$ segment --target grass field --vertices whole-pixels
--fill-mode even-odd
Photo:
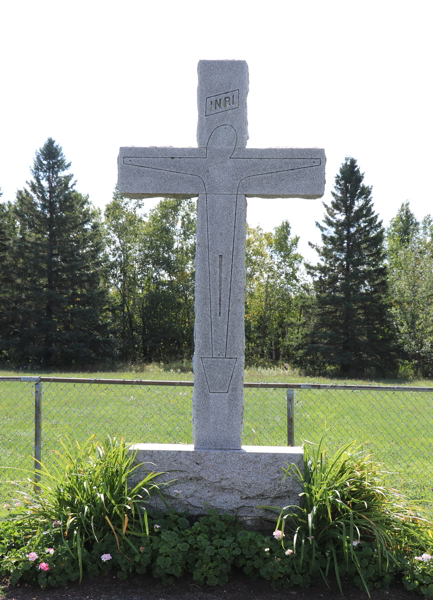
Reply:
[[[361,390],[332,390],[303,389],[295,391],[295,442],[298,446],[306,440],[316,443],[327,429],[327,446],[332,450],[343,444],[356,440],[390,471],[389,483],[405,492],[414,500],[433,501],[433,392]],[[49,463],[61,437],[67,435],[72,439],[85,440],[92,434],[124,436],[128,442],[192,443],[191,415],[192,387],[43,382],[42,461]],[[31,468],[34,442],[34,382],[0,381],[0,466]],[[287,445],[287,391],[283,389],[245,388],[244,443],[255,445]],[[36,373],[41,376],[160,380],[192,380],[192,374],[176,367],[153,366],[146,370],[102,373]],[[284,370],[272,369],[246,370],[245,380],[258,382],[313,383],[305,378]],[[12,472],[8,470],[0,470],[0,498],[6,500],[11,491],[11,485],[6,483]],[[0,376],[28,376],[35,373],[0,372]],[[411,386],[430,386],[428,381],[409,382]],[[374,385],[372,381],[351,381],[337,382]],[[329,379],[319,378],[315,383],[333,383]],[[389,385],[403,383],[388,381],[376,382]]]

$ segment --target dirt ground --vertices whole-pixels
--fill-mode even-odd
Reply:
[[[197,585],[190,579],[184,578],[169,586],[163,586],[159,581],[148,576],[136,576],[123,581],[117,580],[110,575],[93,579],[89,579],[80,584],[72,584],[64,588],[48,588],[44,590],[29,585],[9,586],[5,581],[0,589],[0,600],[340,600],[342,597],[335,585],[331,591],[322,583],[304,590],[300,588],[284,588],[275,590],[264,580],[253,581],[241,573],[233,573],[228,584],[216,587]],[[415,600],[422,597],[407,591],[401,586],[397,586],[387,591],[378,590],[371,593],[372,600]],[[345,600],[368,600],[367,594],[352,586],[343,584]]]

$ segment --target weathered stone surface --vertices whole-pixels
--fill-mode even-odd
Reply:
[[[248,130],[247,123],[248,68],[245,61],[200,61],[198,68],[198,148],[120,148],[118,190],[128,197],[169,196],[183,198],[197,195],[196,310],[194,365],[195,383],[193,401],[193,438],[196,449],[240,450],[243,426],[244,316],[244,249],[246,210],[246,196],[318,198],[324,193],[325,154],[321,149],[247,149]]]
[[[196,450],[193,445],[151,444],[136,444],[131,448],[137,451],[137,462],[148,464],[134,476],[134,482],[146,469],[166,472],[160,479],[166,481],[177,480],[163,491],[164,495],[172,508],[181,511],[186,510],[191,514],[198,515],[205,514],[210,508],[214,508],[219,512],[225,512],[245,518],[254,519],[268,517],[272,514],[256,507],[260,505],[271,505],[282,507],[291,504],[299,504],[299,483],[291,478],[282,481],[283,475],[282,467],[293,462],[302,470],[303,452],[301,447],[277,447],[243,446],[239,451],[209,450]],[[164,508],[156,495],[149,505],[155,508]]]
[[[245,147],[248,139],[247,106],[247,99],[249,82],[248,67],[246,61],[232,60],[201,60],[198,64],[198,90],[197,95],[198,117],[197,142],[199,147],[206,147],[209,139],[214,130],[221,125],[230,124],[236,132],[237,138],[236,147]]]
[[[229,125],[218,127],[209,139],[205,147],[180,149],[167,147],[161,148],[120,148],[118,163],[119,172],[118,183],[119,191],[125,196],[139,198],[147,198],[160,196],[188,198],[202,194],[235,194],[253,197],[274,198],[300,198],[313,199],[321,197],[324,193],[325,179],[324,175],[326,161],[324,151],[320,149],[260,149],[240,148],[235,145],[237,140],[234,129]]]

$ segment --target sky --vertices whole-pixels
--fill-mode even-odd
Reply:
[[[248,100],[249,147],[323,147],[327,157],[325,194],[322,200],[274,199],[248,199],[248,224],[270,231],[283,220],[289,220],[293,234],[300,235],[299,252],[314,262],[316,255],[307,242],[320,243],[320,234],[314,222],[323,220],[323,201],[329,204],[336,174],[347,155],[355,158],[364,176],[364,184],[371,185],[374,207],[385,227],[407,199],[418,220],[433,211],[432,173],[433,167],[432,5],[430,0],[403,2],[384,0],[290,0],[253,3],[245,0],[183,1],[124,0],[113,3],[97,0],[18,0],[0,3],[0,186],[4,201],[15,199],[16,191],[25,187],[36,152],[50,136],[61,146],[77,182],[76,189],[102,210],[112,197],[117,178],[117,155],[120,146],[196,146],[197,110],[197,64],[200,59],[240,59],[248,62],[250,84]]]

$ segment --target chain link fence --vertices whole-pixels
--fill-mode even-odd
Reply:
[[[416,500],[433,501],[433,387],[359,386],[315,384],[245,383],[244,424],[244,445],[301,445],[308,442],[317,443],[326,431],[326,445],[331,451],[351,441],[361,443],[390,473],[389,482]],[[49,465],[53,451],[59,448],[59,438],[67,436],[72,440],[84,441],[94,434],[100,437],[123,436],[128,443],[192,443],[192,381],[159,381],[33,377],[0,377],[0,467],[32,469],[34,457]],[[4,500],[10,491],[9,481],[14,470],[0,469],[0,498]]]

